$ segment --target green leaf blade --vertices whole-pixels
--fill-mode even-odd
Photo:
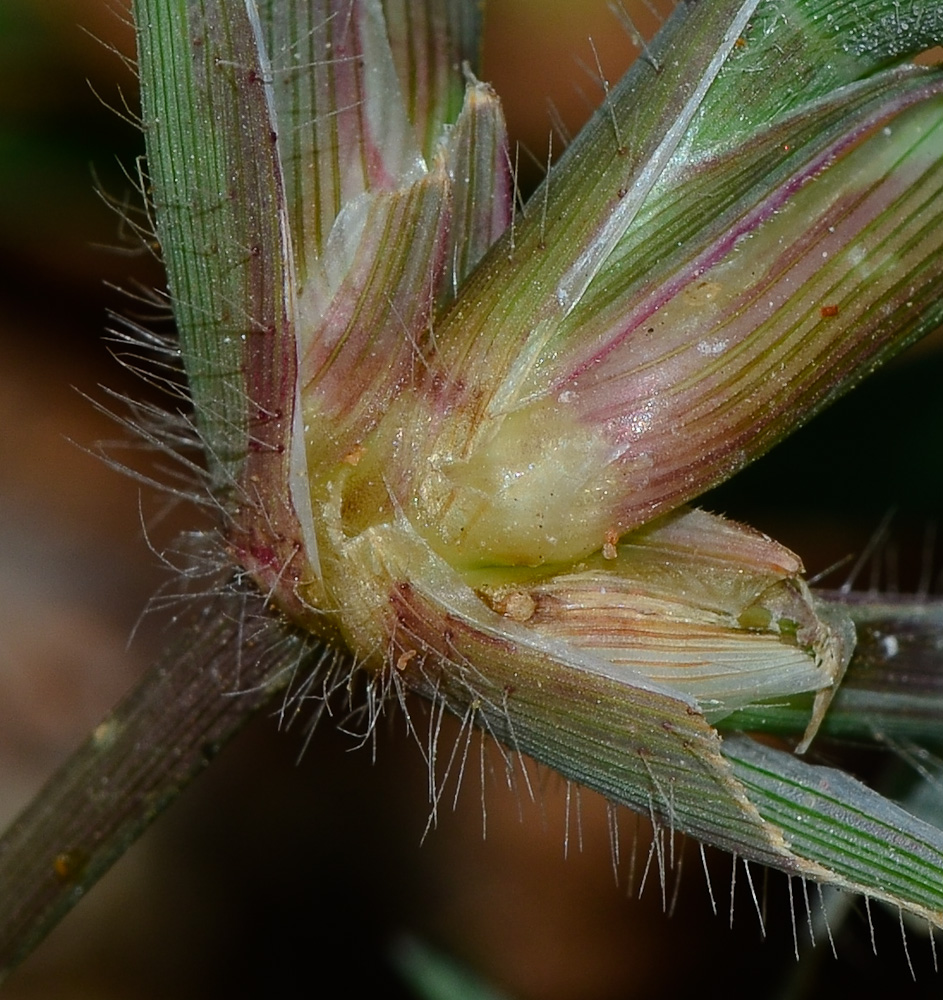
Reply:
[[[724,741],[724,755],[732,762],[734,773],[747,789],[750,799],[766,820],[780,828],[791,851],[834,874],[834,881],[924,916],[933,925],[943,927],[943,832],[913,816],[840,770],[811,766],[791,756],[737,736]]]

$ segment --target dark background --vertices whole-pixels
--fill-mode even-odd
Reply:
[[[683,997],[710,985],[732,996],[819,996],[893,989],[898,996],[939,996],[924,930],[907,932],[918,981],[911,984],[896,917],[875,909],[879,949],[874,959],[860,902],[836,931],[838,962],[824,943],[795,963],[785,878],[752,873],[768,894],[765,941],[740,867],[733,930],[729,928],[730,859],[708,853],[720,915],[713,917],[696,846],[678,847],[684,871],[673,917],[664,916],[657,876],[650,872],[641,901],[635,898],[650,845],[648,824],[620,811],[620,882],[614,878],[606,806],[592,793],[582,794],[582,851],[572,830],[564,859],[565,786],[555,775],[532,768],[536,803],[521,782],[508,790],[499,763],[486,783],[487,837],[482,836],[482,798],[476,773],[423,842],[429,812],[425,764],[395,718],[378,736],[376,756],[325,726],[298,762],[302,731],[279,733],[275,720],[261,717],[130,853],[3,988],[8,998],[197,998],[223,996],[410,995],[393,966],[405,940],[419,940],[467,965],[515,998]],[[103,104],[135,106],[135,80],[123,60],[133,53],[133,37],[120,4],[93,0],[2,0],[0,21],[0,820],[6,821],[142,670],[160,641],[160,620],[146,619],[129,647],[126,642],[148,598],[165,578],[154,551],[193,520],[185,509],[164,513],[162,500],[83,451],[118,432],[83,394],[103,401],[102,384],[126,393],[146,392],[110,357],[102,336],[109,310],[135,315],[148,309],[114,290],[160,286],[160,267],[134,244],[95,188],[123,203],[142,143],[139,133]],[[812,574],[862,550],[888,510],[895,508],[890,544],[882,550],[880,586],[910,588],[940,560],[926,540],[943,510],[941,355],[924,344],[707,500],[706,505],[760,527],[800,552]],[[590,34],[613,81],[633,51],[602,1],[505,0],[491,5],[484,73],[506,100],[511,131],[541,159],[545,156],[549,96],[573,129],[600,94],[573,58],[593,64]],[[626,888],[635,843],[635,889]]]

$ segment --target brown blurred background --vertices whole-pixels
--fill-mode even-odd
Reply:
[[[476,775],[423,841],[429,811],[425,765],[395,720],[379,737],[375,762],[349,738],[323,727],[298,764],[301,732],[279,733],[273,718],[258,720],[96,889],[3,989],[10,998],[120,998],[355,995],[412,996],[393,959],[402,940],[417,939],[475,970],[509,996],[553,1000],[685,996],[709,986],[733,996],[815,996],[891,985],[898,996],[939,996],[924,937],[911,935],[911,953],[921,977],[911,984],[894,918],[878,916],[879,958],[873,958],[859,906],[838,935],[839,962],[822,945],[796,969],[784,879],[769,877],[768,938],[763,939],[740,869],[733,931],[728,928],[730,859],[709,855],[721,916],[713,917],[698,852],[678,847],[684,872],[673,917],[664,916],[658,879],[650,872],[643,898],[634,899],[650,843],[646,823],[620,812],[621,850],[619,883],[613,873],[607,810],[595,795],[582,794],[582,850],[573,828],[564,859],[565,787],[554,775],[534,771],[536,804],[523,786],[508,790],[498,767],[486,783],[487,837]],[[134,108],[133,36],[119,0],[4,0],[0,7],[0,732],[0,821],[7,820],[143,669],[160,640],[160,622],[147,619],[129,647],[127,640],[148,598],[164,578],[154,549],[191,522],[183,509],[162,518],[162,500],[86,453],[119,432],[82,394],[104,401],[100,383],[130,394],[145,391],[110,357],[102,338],[109,309],[134,316],[148,309],[114,290],[160,286],[160,267],[135,246],[95,188],[121,203],[128,194],[141,136],[103,103]],[[943,474],[936,455],[943,428],[939,355],[924,347],[919,366],[906,360],[710,500],[711,507],[750,521],[798,549],[813,573],[860,549],[887,509],[896,504],[895,548],[900,586],[912,586],[926,564],[922,539],[943,508]],[[575,59],[595,66],[589,35],[612,81],[635,52],[603,0],[499,0],[490,5],[484,72],[506,100],[511,132],[541,160],[546,156],[550,98],[572,131],[601,94]],[[637,836],[635,892],[625,889]],[[642,9],[638,25],[650,31],[654,19]]]

